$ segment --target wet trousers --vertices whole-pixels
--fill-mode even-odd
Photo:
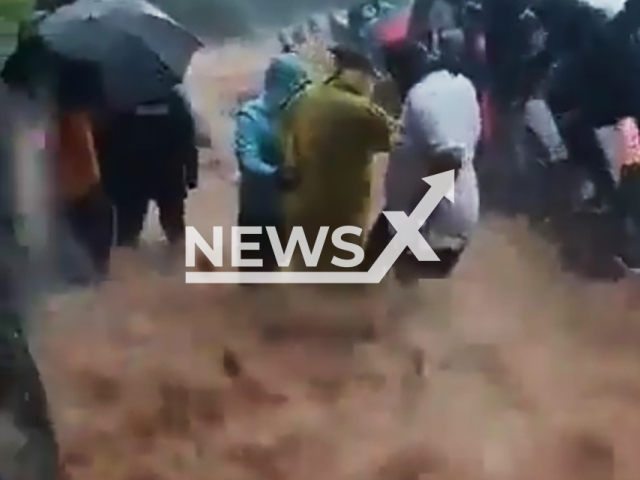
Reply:
[[[24,435],[26,442],[16,458],[16,463],[20,465],[19,469],[35,480],[57,480],[59,476],[59,448],[50,418],[47,398],[39,372],[22,333],[18,328],[14,335],[2,335],[0,341],[0,411],[9,415],[17,429]],[[0,465],[0,472],[4,469]]]
[[[418,262],[408,250],[404,251],[395,263],[393,268],[397,279],[402,281],[411,278],[421,279],[434,278],[447,278],[458,263],[464,248],[455,250],[451,249],[441,249],[435,248],[434,251],[441,261],[435,262]],[[390,225],[386,217],[381,212],[369,233],[368,240],[365,247],[365,259],[363,263],[367,270],[374,264],[377,259],[392,240],[392,235],[389,229]]]
[[[24,250],[17,243],[14,227],[4,222],[0,227],[0,327],[0,413],[3,424],[2,439],[0,450],[0,478],[27,478],[35,480],[58,480],[59,450],[51,420],[46,396],[40,373],[31,353],[23,327],[26,322],[27,303],[29,299],[27,295],[25,269],[28,265]],[[21,434],[14,438],[10,430],[16,430]]]
[[[104,194],[100,186],[96,186],[89,192],[79,199],[63,202],[62,213],[73,238],[88,255],[93,268],[93,273],[101,277],[108,274],[113,240],[113,212],[111,203]]]
[[[617,208],[623,207],[618,200],[616,179],[613,173],[613,169],[600,143],[593,127],[585,122],[577,121],[562,126],[561,132],[570,155],[570,160],[581,166],[588,174],[595,185],[597,199],[602,203],[611,205]]]
[[[134,247],[138,245],[151,199],[144,196],[132,197],[115,200],[116,208],[116,242],[118,246],[125,246]],[[181,243],[185,237],[185,198],[178,197],[169,199],[157,199],[156,203],[159,209],[160,223],[168,242],[173,245]]]

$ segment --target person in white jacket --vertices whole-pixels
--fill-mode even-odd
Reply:
[[[385,182],[386,210],[411,213],[429,188],[421,178],[453,169],[456,173],[454,203],[444,198],[420,230],[439,258],[441,262],[424,262],[417,269],[418,263],[408,249],[395,266],[396,273],[401,279],[410,280],[420,278],[446,277],[451,273],[468,242],[479,217],[479,195],[477,178],[473,162],[481,133],[481,116],[475,88],[469,79],[462,75],[456,66],[459,38],[445,38],[441,43],[441,52],[438,57],[415,62],[424,65],[424,74],[408,92],[403,108],[401,139],[391,152]],[[366,256],[368,265],[373,263],[396,232],[381,213],[370,233]],[[420,49],[413,49],[419,55]]]

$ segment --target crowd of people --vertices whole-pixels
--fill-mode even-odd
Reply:
[[[333,46],[334,70],[318,82],[293,42],[280,35],[283,52],[272,60],[266,72],[262,94],[244,103],[237,113],[235,147],[240,173],[238,225],[272,227],[285,234],[294,226],[303,227],[307,239],[315,239],[321,227],[359,226],[364,232],[358,240],[367,253],[363,266],[369,265],[394,234],[383,214],[368,232],[371,204],[370,197],[375,153],[390,153],[385,183],[385,209],[411,212],[428,187],[420,178],[446,169],[456,171],[456,203],[443,201],[422,229],[426,240],[451,262],[439,263],[455,265],[479,218],[481,190],[484,205],[495,196],[505,209],[520,212],[531,207],[531,192],[535,190],[536,215],[545,221],[561,208],[563,194],[571,190],[563,177],[569,164],[579,164],[595,187],[588,208],[613,212],[611,249],[623,256],[625,223],[634,210],[624,199],[633,196],[628,181],[623,185],[601,144],[598,129],[635,118],[633,82],[629,80],[635,69],[634,0],[608,19],[602,11],[577,1],[415,1],[405,38],[379,43],[363,25],[393,9],[385,2],[371,2],[371,15],[356,22],[369,33],[358,42],[345,42]],[[185,232],[185,198],[197,185],[198,169],[195,126],[186,97],[179,87],[162,97],[127,109],[87,108],[79,89],[58,78],[52,96],[55,106],[47,148],[55,152],[61,213],[74,238],[88,254],[93,272],[76,280],[84,282],[107,277],[112,246],[137,246],[150,200],[158,204],[161,223],[170,245],[181,246]],[[398,119],[374,102],[374,85],[392,81],[403,109]],[[532,180],[525,137],[528,131],[543,148],[546,165],[543,180]],[[267,270],[277,268],[267,233],[262,234],[257,252]],[[333,270],[334,250],[325,247],[316,270]],[[293,261],[295,269],[305,268],[297,250]],[[65,73],[81,79],[84,73],[66,67]],[[409,253],[401,258],[415,265]],[[352,10],[364,15],[365,7]],[[430,275],[431,265],[420,275]],[[319,27],[310,34],[322,35]]]
[[[442,203],[422,231],[431,244],[446,243],[444,255],[454,266],[478,220],[481,190],[484,205],[498,205],[506,213],[528,215],[534,224],[552,223],[558,235],[575,228],[571,217],[598,217],[598,233],[590,236],[611,259],[633,269],[638,264],[630,232],[637,221],[635,191],[637,168],[629,166],[637,155],[637,119],[635,79],[640,57],[637,47],[638,1],[628,0],[622,8],[606,10],[579,0],[499,0],[471,1],[427,0],[413,2],[405,36],[391,40],[374,37],[376,15],[361,19],[352,33],[358,40],[344,40],[335,51],[335,71],[323,82],[308,82],[270,116],[272,142],[279,141],[279,168],[274,166],[269,174],[273,187],[270,203],[279,205],[286,225],[304,226],[308,237],[314,239],[320,225],[359,225],[365,230],[373,153],[381,151],[391,152],[385,190],[387,207],[410,213],[426,189],[419,178],[446,168],[456,170],[456,203]],[[375,105],[370,85],[391,80],[403,105],[401,118],[393,119]],[[382,216],[367,236],[367,251],[373,255],[393,232]],[[351,17],[371,6],[373,13],[383,9],[380,2],[369,2],[351,9]],[[295,58],[296,43],[282,38],[284,57]],[[285,174],[289,180],[286,189],[278,188],[278,177]],[[250,170],[241,148],[237,153],[242,168]],[[421,275],[431,275],[429,266]],[[238,125],[240,138],[245,127]]]
[[[50,79],[39,81],[34,93],[38,102],[47,104],[45,156],[51,160],[56,211],[59,217],[56,249],[59,255],[58,271],[65,281],[84,284],[98,282],[108,277],[112,247],[137,247],[151,200],[157,204],[162,228],[169,243],[175,246],[182,245],[185,234],[185,201],[189,192],[198,186],[198,157],[195,122],[189,102],[180,84],[162,97],[124,109],[114,109],[105,104],[97,107],[90,100],[92,93],[83,88],[83,80],[94,73],[82,62],[68,62]],[[23,94],[24,82],[14,74],[21,69],[11,67],[11,58],[5,70],[5,81],[15,94]]]
[[[458,45],[453,37],[444,40],[443,56],[430,58],[419,44],[406,46],[394,54],[403,58],[392,71],[403,88],[405,108],[402,120],[394,119],[370,99],[379,73],[367,56],[348,46],[337,46],[331,49],[334,59],[334,71],[322,82],[312,82],[306,73],[303,59],[291,51],[274,58],[267,70],[263,95],[242,105],[237,117],[236,150],[241,172],[239,225],[274,226],[287,233],[301,226],[307,239],[316,239],[322,227],[329,226],[328,236],[342,226],[355,226],[366,232],[371,211],[371,192],[374,156],[378,153],[390,152],[385,189],[387,209],[411,213],[428,188],[422,177],[451,170],[456,172],[456,203],[441,202],[423,229],[429,242],[443,260],[424,275],[445,275],[450,272],[466,245],[478,219],[479,207],[478,186],[473,162],[481,130],[480,112],[473,83],[459,72],[456,62]],[[382,214],[371,231],[355,240],[365,251],[364,267],[370,266],[390,241],[393,231]],[[292,268],[296,270],[336,271],[341,269],[331,259],[342,256],[337,249],[325,246],[315,267],[305,266],[299,250],[294,254]],[[262,267],[268,270],[277,268],[269,239],[265,232],[259,242],[261,249],[255,254],[269,259]]]
[[[285,238],[298,226],[312,242],[326,225],[329,234],[343,226],[358,226],[363,233],[352,241],[364,249],[364,260],[357,268],[368,269],[393,238],[394,228],[382,212],[370,224],[376,154],[389,154],[384,183],[384,211],[400,211],[410,215],[429,188],[422,178],[453,170],[455,201],[442,200],[420,231],[441,262],[418,262],[408,249],[395,264],[394,273],[401,282],[414,284],[421,278],[445,278],[452,273],[470,241],[480,216],[480,206],[495,196],[504,209],[518,213],[525,211],[540,222],[576,214],[568,171],[582,170],[593,185],[593,194],[581,196],[578,209],[609,218],[606,236],[595,236],[614,256],[625,257],[627,224],[640,222],[637,163],[614,169],[600,130],[612,127],[627,142],[629,158],[639,160],[638,128],[640,91],[635,88],[640,67],[637,33],[640,22],[640,1],[628,0],[622,10],[610,14],[576,0],[416,0],[405,38],[379,42],[372,34],[330,47],[334,65],[324,80],[317,80],[295,42],[281,35],[282,51],[269,62],[260,94],[242,104],[237,112],[234,145],[240,173],[238,226],[274,227]],[[89,273],[68,260],[60,246],[61,269],[69,282],[94,283],[109,277],[110,252],[114,246],[137,247],[150,202],[156,202],[167,242],[179,252],[185,236],[185,202],[190,191],[198,187],[198,158],[195,121],[180,84],[151,100],[116,109],[89,100],[84,62],[67,62],[64,69],[31,83],[20,77],[20,68],[5,68],[1,94],[7,98],[35,98],[50,105],[45,148],[54,168],[52,205],[61,227],[89,258]],[[8,349],[18,353],[5,375],[15,376],[19,359],[27,383],[14,390],[32,395],[20,421],[52,437],[43,391],[24,343],[8,341]],[[306,264],[299,248],[293,253],[292,270],[331,271],[344,270],[332,260],[345,256],[332,245],[325,245],[315,266]],[[384,81],[393,83],[402,114],[397,118],[374,101],[375,86]],[[257,241],[260,249],[247,253],[263,261],[261,267],[247,268],[273,272],[280,268],[265,228]],[[544,165],[543,174],[535,180],[526,146],[527,131],[542,149],[535,155]],[[372,17],[350,15],[356,32],[392,6],[374,0]],[[14,238],[11,207],[3,216],[3,235]],[[7,126],[0,145],[4,157],[12,156]],[[0,111],[14,123],[7,99]],[[58,454],[52,440],[50,457]],[[537,207],[531,211],[531,191]]]
[[[32,284],[51,286],[51,281],[92,286],[108,278],[113,247],[137,247],[150,201],[158,204],[160,221],[169,244],[180,253],[185,233],[185,202],[189,191],[198,186],[198,157],[195,119],[179,78],[167,80],[169,68],[159,64],[151,51],[145,58],[142,50],[125,52],[124,60],[117,60],[118,49],[101,46],[97,53],[107,51],[111,56],[103,62],[65,58],[53,51],[53,44],[44,45],[45,33],[39,27],[55,15],[57,7],[74,2],[50,2],[51,11],[36,12],[19,27],[16,49],[3,66],[0,96],[0,281],[2,288],[0,296],[0,436],[0,478],[62,479],[61,457],[38,368],[29,349],[25,324],[30,312]],[[132,58],[152,72],[147,79],[127,79],[123,88],[103,65],[113,68]],[[116,104],[101,87],[103,83],[133,97],[140,92],[131,87],[136,80],[142,80],[142,91],[160,77],[158,89],[146,95],[145,101]],[[186,63],[199,42],[169,19],[170,25],[187,46],[185,55],[172,45],[175,63]],[[165,22],[168,18],[154,11],[148,4],[132,2],[132,13],[118,11],[119,18],[140,16],[143,12]],[[97,41],[121,47],[133,33],[117,33],[115,39],[102,38]],[[32,216],[43,223],[44,229],[27,231]],[[33,244],[44,244],[45,255],[35,256]],[[90,54],[92,47],[72,42],[72,47],[87,48]],[[101,7],[100,2],[84,2],[90,8]],[[100,23],[94,11],[93,27]],[[53,256],[53,273],[48,267]],[[172,33],[165,25],[164,35]]]

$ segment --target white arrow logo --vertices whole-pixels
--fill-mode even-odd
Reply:
[[[421,234],[419,230],[442,200],[446,197],[449,201],[454,202],[454,194],[455,172],[449,171],[423,178],[431,187],[410,215],[397,211],[387,211],[383,212],[397,233],[368,272],[349,271],[341,272],[299,272],[287,271],[265,272],[242,272],[238,271],[222,272],[186,272],[186,283],[221,283],[284,284],[373,284],[380,283],[407,246],[419,261],[438,261],[440,260]]]

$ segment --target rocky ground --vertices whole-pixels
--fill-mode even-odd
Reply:
[[[231,286],[185,285],[181,261],[167,259],[154,218],[149,226],[146,246],[139,252],[116,252],[114,279],[98,290],[55,295],[46,302],[36,322],[34,344],[43,372],[67,465],[73,479],[92,480],[327,480],[637,480],[640,476],[640,316],[637,312],[639,289],[630,280],[614,285],[588,283],[559,272],[552,250],[515,221],[487,218],[451,282],[424,282],[416,291],[404,292],[389,284],[349,296],[303,289],[247,289]],[[233,223],[235,204],[234,170],[229,155],[230,123],[221,112],[228,110],[235,94],[258,81],[269,47],[232,46],[201,55],[194,63],[190,84],[197,104],[211,122],[216,149],[203,153],[203,186],[189,199],[189,222],[202,230]]]

